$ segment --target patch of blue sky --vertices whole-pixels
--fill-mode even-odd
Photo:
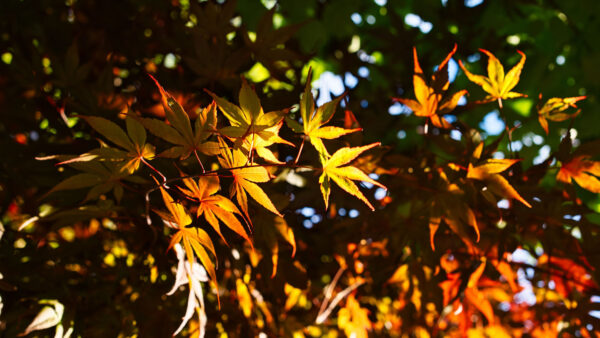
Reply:
[[[467,60],[469,63],[473,63],[479,61],[481,57],[480,53],[475,53],[468,56],[467,55]]]
[[[404,20],[407,25],[411,27],[420,28],[421,32],[425,34],[429,33],[432,29],[434,25],[430,22],[425,21],[419,16],[413,13],[410,13],[406,15]]]
[[[358,74],[360,77],[367,78],[370,74],[370,72],[368,68],[364,66],[361,66],[358,70]]]
[[[381,188],[377,188],[374,195],[375,199],[380,200],[381,200],[387,196],[387,191],[385,189]]]
[[[549,145],[545,145],[540,148],[540,149],[537,156],[533,159],[533,164],[535,165],[540,164],[547,160],[549,158],[551,150],[551,148]]]
[[[344,84],[341,76],[340,76],[328,71],[322,73],[319,79],[314,83],[315,87],[319,89],[320,94],[317,100],[317,105],[320,106],[327,102],[331,101],[331,94],[337,96],[342,95],[345,89]]]
[[[450,133],[450,138],[451,138],[455,140],[460,141],[462,136],[462,133],[460,131],[456,130],[451,130]]]
[[[500,119],[498,110],[494,110],[486,115],[483,120],[480,124],[480,128],[481,128],[489,135],[498,135],[504,130],[505,126],[504,122]]]
[[[352,73],[346,71],[344,81],[346,86],[351,89],[355,87],[358,83],[358,78],[353,75]]]
[[[315,215],[316,212],[315,209],[308,207],[304,207],[304,208],[297,210],[305,217],[310,217],[314,215]]]
[[[396,102],[390,106],[388,110],[388,113],[393,116],[395,116],[403,114],[407,115],[410,114],[411,110],[406,106],[398,102]]]
[[[470,8],[475,7],[483,3],[485,1],[483,0],[465,0],[464,3],[465,6]]]

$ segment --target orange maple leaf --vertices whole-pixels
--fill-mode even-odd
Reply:
[[[238,208],[230,200],[223,196],[215,194],[220,190],[219,178],[216,175],[200,177],[197,182],[190,178],[182,180],[188,189],[178,187],[182,192],[189,197],[199,202],[197,213],[197,217],[203,215],[206,220],[215,230],[219,234],[223,240],[227,243],[221,232],[219,225],[219,220],[232,230],[245,239],[252,245],[252,243],[243,226],[235,216],[235,214],[242,215]]]
[[[460,100],[468,91],[462,90],[443,100],[443,96],[449,86],[448,73],[447,66],[450,59],[456,51],[457,47],[456,44],[453,49],[440,64],[431,78],[430,86],[427,84],[425,75],[419,64],[417,54],[416,48],[413,48],[414,64],[413,86],[416,100],[400,98],[393,99],[407,106],[413,111],[416,116],[428,117],[434,126],[447,129],[451,127],[450,123],[444,119],[441,115],[448,113],[454,109]]]
[[[193,222],[187,210],[181,203],[175,202],[173,198],[168,194],[161,185],[160,190],[165,205],[170,213],[166,213],[158,210],[154,210],[163,220],[167,224],[178,231],[173,235],[168,248],[169,251],[176,243],[182,242],[187,258],[189,262],[194,262],[194,255],[198,258],[207,271],[216,287],[216,278],[215,267],[206,250],[207,249],[216,257],[214,246],[208,234],[202,229],[195,227],[186,227]]]
[[[475,167],[470,163],[468,167],[467,178],[479,180],[487,184],[487,188],[492,192],[505,198],[516,199],[531,209],[531,206],[510,184],[504,177],[499,174],[507,169],[514,164],[520,161],[519,159],[488,159],[482,164]]]
[[[572,183],[572,179],[581,187],[594,193],[600,193],[600,181],[597,176],[600,176],[600,162],[595,161],[591,161],[587,155],[573,157],[568,163],[562,165],[557,175],[557,180],[567,183]]]

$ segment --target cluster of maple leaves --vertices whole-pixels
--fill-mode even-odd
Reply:
[[[198,259],[216,287],[215,259],[216,255],[213,241],[203,228],[191,225],[193,220],[192,212],[198,218],[202,217],[227,244],[220,227],[224,225],[245,239],[252,247],[252,240],[249,234],[253,228],[249,210],[249,197],[261,206],[279,217],[284,217],[259,185],[270,181],[275,176],[266,168],[287,167],[300,167],[298,163],[306,139],[317,149],[322,166],[308,169],[320,172],[319,182],[326,209],[329,203],[332,181],[344,190],[360,199],[373,211],[373,206],[360,190],[354,181],[362,181],[386,188],[359,169],[349,164],[364,152],[379,145],[375,143],[360,147],[344,147],[331,154],[322,141],[337,138],[362,129],[348,129],[326,125],[333,117],[341,97],[316,108],[311,88],[311,75],[309,71],[306,87],[299,105],[301,123],[291,118],[287,110],[265,112],[256,93],[247,82],[243,79],[237,105],[207,90],[214,100],[210,105],[200,110],[194,121],[177,100],[171,95],[152,77],[159,89],[166,120],[142,117],[130,112],[125,116],[126,130],[106,118],[91,116],[81,116],[90,126],[111,144],[100,141],[100,147],[75,157],[55,156],[51,157],[84,172],[68,178],[54,187],[50,192],[70,189],[91,188],[85,200],[94,199],[112,190],[117,202],[122,198],[123,192],[120,180],[142,183],[142,178],[133,175],[143,164],[155,173],[156,187],[148,193],[159,189],[166,209],[152,209],[173,232],[169,247],[182,251],[190,264]],[[191,156],[196,158],[202,172],[182,173],[180,177],[168,178],[151,164],[156,157],[184,160]],[[269,147],[275,144],[295,145],[278,136],[284,120],[293,131],[303,136],[296,159],[293,163],[281,162]],[[156,146],[147,142],[147,131],[169,144],[168,148],[156,155]],[[221,190],[220,175],[232,178],[228,197],[217,193]],[[213,163],[212,170],[206,170],[200,156],[215,156],[218,163]],[[217,115],[218,109],[230,125],[220,126]],[[191,293],[194,289],[192,269],[187,269]],[[186,202],[174,198],[182,193]],[[275,252],[273,276],[276,272],[276,256]],[[289,241],[294,246],[293,231]],[[200,298],[191,297],[190,302],[200,304],[194,300]],[[256,157],[263,159],[262,163],[257,163]],[[235,198],[236,204],[229,198]]]
[[[243,79],[237,105],[207,90],[214,102],[199,111],[194,121],[178,101],[153,78],[160,92],[166,120],[142,117],[130,111],[125,118],[125,131],[116,123],[102,117],[80,116],[109,143],[100,140],[100,147],[78,156],[58,157],[61,162],[83,172],[58,183],[51,191],[90,188],[85,200],[90,200],[112,191],[117,201],[122,198],[123,189],[119,182],[145,183],[144,179],[133,174],[144,165],[154,172],[155,186],[147,192],[147,201],[152,191],[160,190],[164,207],[152,209],[172,231],[169,248],[174,248],[179,259],[176,285],[189,284],[190,296],[184,321],[176,333],[181,331],[196,309],[204,306],[198,280],[216,282],[215,264],[216,254],[213,240],[203,228],[191,225],[194,217],[201,218],[226,242],[220,226],[227,227],[253,245],[250,199],[278,217],[284,217],[260,185],[272,181],[274,171],[281,168],[312,170],[319,173],[318,181],[326,209],[329,205],[332,183],[364,202],[371,210],[376,210],[355,182],[366,182],[385,189],[383,185],[352,164],[362,153],[380,145],[375,143],[357,147],[343,147],[331,153],[323,142],[357,132],[360,128],[349,129],[329,125],[342,96],[317,108],[311,89],[311,72],[300,100],[297,118],[291,117],[289,108],[265,113],[255,90]],[[498,198],[518,201],[531,209],[531,205],[509,182],[503,174],[521,159],[492,159],[481,142],[473,148],[467,166],[457,163],[447,163],[446,168],[438,170],[440,192],[428,202],[430,246],[435,251],[435,234],[443,222],[459,236],[474,254],[481,253],[481,262],[469,276],[462,276],[451,263],[442,264],[448,278],[440,286],[444,292],[444,306],[456,301],[459,285],[466,281],[465,298],[493,324],[494,318],[492,306],[477,285],[488,262],[508,281],[513,290],[518,290],[515,274],[508,263],[500,257],[488,261],[476,244],[480,239],[476,212],[470,207],[458,182],[447,175],[446,170],[463,173],[460,182],[482,187],[480,194],[494,204]],[[416,99],[394,98],[409,107],[416,116],[426,117],[428,124],[441,129],[456,128],[443,116],[453,112],[468,91],[464,90],[445,96],[449,88],[448,63],[457,50],[456,46],[437,67],[429,82],[419,63],[415,47],[413,85]],[[519,62],[506,74],[500,62],[491,52],[481,49],[489,58],[486,76],[473,74],[460,62],[461,67],[469,80],[480,86],[488,94],[483,100],[472,102],[477,105],[495,102],[502,108],[502,101],[525,95],[512,91],[518,83],[526,58],[522,52]],[[587,153],[564,154],[557,179],[566,183],[574,181],[582,187],[596,193],[600,192],[600,163],[591,160]],[[584,97],[550,98],[538,108],[539,122],[548,134],[548,121],[563,121],[576,116],[580,112],[568,113]],[[339,315],[345,329],[365,335],[369,325],[366,313],[351,293]],[[157,157],[184,160],[192,156],[197,160],[200,172],[180,173],[180,177],[167,177],[150,163]],[[301,165],[301,154],[307,140],[318,152],[321,165],[316,167]],[[297,147],[298,153],[293,161],[280,161],[274,148],[276,144]],[[294,132],[300,135],[301,143],[296,145],[278,136],[284,122]],[[169,146],[157,155],[155,145],[147,143],[147,131],[164,141]],[[389,283],[402,282],[406,277],[406,268],[401,265]],[[220,177],[232,178],[228,193],[224,193]],[[295,247],[293,231],[288,228],[288,241]],[[208,167],[201,159],[206,157],[213,159]],[[205,323],[204,312],[200,312],[199,323]],[[242,296],[245,286],[237,284],[238,291]],[[276,252],[273,261],[275,275],[277,261]],[[475,232],[475,241],[471,237],[469,227]]]

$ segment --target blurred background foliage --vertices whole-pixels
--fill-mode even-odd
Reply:
[[[147,74],[152,74],[193,114],[211,101],[204,88],[234,99],[244,76],[254,83],[266,111],[296,105],[310,67],[313,71],[320,104],[347,92],[343,107],[354,114],[363,132],[345,139],[352,145],[381,141],[384,147],[374,158],[388,151],[387,168],[452,156],[448,140],[440,148],[423,134],[423,119],[410,114],[406,107],[392,101],[391,97],[412,97],[413,45],[427,74],[457,44],[459,48],[449,65],[452,92],[466,87],[470,94],[462,105],[483,98],[483,92],[468,81],[456,63],[461,60],[475,73],[484,75],[487,58],[478,49],[490,49],[508,68],[518,62],[520,50],[528,56],[517,90],[529,97],[506,102],[501,114],[489,104],[455,112],[466,131],[490,144],[501,134],[495,157],[523,158],[523,170],[542,163],[556,150],[569,129],[574,146],[599,139],[598,95],[600,86],[599,2],[594,0],[569,1],[425,0],[310,0],[166,1],[146,0],[102,1],[5,0],[0,2],[0,254],[1,328],[8,337],[23,331],[40,310],[39,299],[57,299],[65,306],[64,323],[74,323],[76,333],[84,337],[141,336],[169,336],[178,325],[187,296],[164,297],[173,280],[174,255],[164,253],[168,244],[161,231],[145,225],[143,191],[126,191],[120,202],[108,194],[94,203],[80,203],[84,192],[44,193],[73,172],[34,158],[50,154],[82,154],[96,143],[94,136],[77,115],[96,115],[114,119],[129,107],[143,115],[162,115],[157,93]],[[290,259],[291,247],[280,238],[279,274],[271,280],[269,258],[249,269],[248,254],[235,258],[244,245],[220,246],[221,309],[217,310],[215,294],[207,293],[210,336],[226,332],[231,336],[255,336],[264,331],[273,336],[334,334],[338,329],[336,320],[313,326],[323,288],[333,279],[343,257],[355,275],[364,273],[356,264],[364,264],[371,282],[344,303],[348,313],[358,298],[377,334],[394,335],[402,331],[424,334],[443,310],[439,279],[429,280],[449,244],[440,244],[442,250],[430,251],[427,225],[411,220],[411,201],[421,194],[397,181],[405,176],[389,176],[382,168],[380,180],[392,189],[387,193],[368,187],[384,212],[370,214],[358,201],[338,196],[331,211],[324,211],[315,176],[301,192],[279,183],[272,190],[270,196],[296,195],[286,209],[286,219],[295,234],[299,252]],[[577,187],[575,192],[589,209],[574,208],[578,218],[549,235],[536,238],[537,230],[519,228],[522,219],[502,218],[514,225],[484,233],[510,253],[520,249],[534,262],[551,248],[564,249],[583,212],[597,223],[600,198]],[[531,307],[540,306],[528,319],[503,318],[501,322],[524,326],[545,323],[556,326],[555,317],[570,324],[560,329],[581,334],[580,327],[594,328],[596,317],[564,301],[551,310],[534,300]],[[554,123],[548,136],[538,124],[536,108],[540,92],[546,98],[587,95],[577,106],[583,111],[576,119]],[[265,299],[262,305],[254,292],[254,309],[249,312],[237,306],[241,291],[237,280],[242,280]],[[256,226],[256,247],[271,250],[275,233]],[[401,273],[413,275],[408,286],[393,287],[385,282],[402,266]],[[521,268],[519,282],[532,284],[545,279],[538,269],[531,273]],[[549,196],[560,193],[552,174],[540,182]],[[583,250],[592,267],[598,256],[589,240]],[[597,225],[588,222],[591,228],[577,230],[596,239]],[[456,130],[445,136],[459,142],[467,137]],[[294,157],[296,150],[281,148],[279,158]],[[557,205],[544,205],[534,212],[556,212]],[[423,294],[423,307],[414,301],[415,289]],[[35,216],[41,216],[19,233],[18,227]],[[505,125],[513,129],[511,143],[504,133]],[[295,140],[290,131],[281,131],[284,139]],[[572,312],[566,319],[554,313]],[[524,303],[515,301],[511,313]],[[400,304],[407,296],[414,304]],[[572,319],[584,315],[578,325]],[[598,279],[593,267],[588,272]]]

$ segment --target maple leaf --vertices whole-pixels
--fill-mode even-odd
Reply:
[[[252,243],[243,226],[235,216],[235,214],[242,215],[238,208],[230,200],[225,197],[220,195],[215,195],[220,189],[219,177],[215,175],[200,177],[197,182],[190,178],[183,179],[183,181],[187,189],[179,187],[180,190],[187,196],[199,202],[197,213],[197,217],[203,215],[206,220],[215,230],[225,242],[227,242],[221,232],[219,225],[219,220],[228,227],[245,239],[252,245]]]
[[[200,282],[208,282],[209,278],[205,269],[195,260],[191,262],[185,259],[186,257],[184,250],[178,242],[173,247],[177,257],[178,261],[174,285],[166,295],[169,296],[173,295],[179,288],[187,283],[189,284],[188,300],[185,314],[180,325],[172,335],[177,336],[196,312],[198,315],[199,337],[203,337],[207,320],[205,311],[204,298]]]
[[[582,293],[591,290],[597,290],[598,286],[592,277],[589,272],[590,265],[588,264],[583,265],[572,259],[553,256],[551,256],[545,253],[538,258],[538,265],[545,266],[563,272],[562,274],[552,274],[551,277],[556,283],[556,291],[564,297],[569,298],[573,290],[576,290]]]
[[[478,289],[477,286],[486,266],[486,258],[482,256],[482,261],[474,272],[470,276],[467,285],[466,289],[464,290],[465,298],[484,315],[490,324],[495,324],[495,317],[494,313],[493,308],[489,300],[486,296],[485,293]]]
[[[490,101],[497,100],[501,109],[502,107],[502,99],[507,99],[520,97],[524,97],[527,95],[511,91],[519,82],[521,72],[523,68],[526,58],[525,54],[520,51],[516,51],[521,55],[521,60],[505,75],[504,68],[498,59],[490,52],[484,49],[479,49],[489,57],[487,69],[489,76],[476,75],[467,70],[460,59],[459,64],[467,76],[469,80],[482,87],[483,90],[489,94],[485,99]]]
[[[214,99],[221,110],[229,121],[231,125],[220,129],[220,133],[230,139],[235,140],[236,145],[248,152],[255,150],[259,156],[269,162],[282,164],[271,151],[267,147],[275,143],[281,143],[293,146],[293,144],[281,138],[278,134],[283,122],[285,111],[276,111],[265,113],[255,92],[249,85],[245,79],[243,79],[241,89],[239,93],[239,100],[240,106],[235,105],[211,92],[206,90]]]
[[[413,84],[416,100],[400,98],[393,99],[409,107],[416,116],[426,117],[431,121],[433,125],[439,128],[450,128],[451,124],[441,116],[454,110],[459,100],[468,92],[465,90],[461,90],[443,101],[443,97],[449,86],[448,73],[447,65],[450,59],[456,51],[457,47],[456,44],[453,49],[440,64],[434,74],[432,75],[430,85],[427,84],[426,78],[418,60],[416,48],[413,47],[414,67]]]
[[[275,29],[274,26],[274,15],[276,15],[276,9],[272,7],[269,11],[265,12],[258,21],[255,31],[255,35],[251,38],[249,32],[242,28],[243,33],[242,36],[246,45],[252,53],[254,58],[266,67],[272,75],[271,77],[278,79],[286,78],[285,71],[290,69],[289,64],[301,58],[297,53],[288,48],[282,48],[286,42],[296,34],[296,32],[306,23],[297,23],[280,27]]]
[[[158,155],[162,157],[185,159],[194,153],[200,152],[207,155],[217,155],[219,151],[218,143],[206,140],[213,134],[216,133],[216,125],[217,121],[216,112],[216,105],[214,102],[200,111],[194,123],[194,129],[188,115],[178,101],[163,88],[153,76],[149,75],[155,83],[159,90],[161,95],[161,101],[165,112],[166,118],[170,125],[157,119],[151,118],[141,118],[140,122],[153,134],[172,144],[176,145]]]
[[[366,151],[381,144],[378,142],[360,147],[345,147],[338,150],[328,159],[324,160],[323,167],[323,171],[319,179],[320,187],[325,203],[326,210],[328,208],[330,191],[331,187],[330,180],[332,180],[341,188],[350,194],[358,198],[366,204],[372,211],[375,210],[369,201],[357,187],[353,180],[364,181],[378,186],[387,190],[387,188],[378,182],[372,179],[358,168],[351,166],[343,166],[353,160],[365,151]]]
[[[43,196],[46,196],[53,192],[65,190],[72,190],[91,187],[83,201],[93,200],[106,193],[112,190],[115,199],[118,203],[122,197],[124,192],[123,185],[124,181],[141,184],[146,183],[141,177],[129,174],[120,169],[116,162],[103,162],[90,161],[86,162],[76,162],[68,164],[72,167],[83,172],[72,176],[62,181],[55,186]]]
[[[270,181],[270,176],[266,168],[259,166],[251,166],[247,167],[247,158],[239,148],[235,148],[231,151],[225,141],[219,138],[221,149],[221,157],[218,158],[220,164],[225,168],[230,168],[234,179],[230,189],[231,196],[235,195],[238,203],[247,219],[250,221],[248,210],[248,194],[258,203],[268,210],[279,216],[283,217],[272,203],[268,196],[256,183],[262,183]]]
[[[356,299],[352,293],[347,299],[345,307],[340,309],[338,315],[338,328],[343,329],[348,337],[355,337],[357,338],[362,337],[366,338],[372,326],[372,324],[368,317],[369,311],[366,309],[361,307],[359,302]]]
[[[363,130],[362,128],[348,129],[332,126],[322,127],[331,120],[343,95],[319,107],[315,111],[315,102],[311,90],[311,86],[312,70],[309,70],[305,90],[301,98],[300,105],[300,113],[302,120],[302,125],[290,118],[286,116],[286,122],[289,127],[297,133],[303,133],[319,153],[326,157],[330,156],[323,143],[322,139],[335,139],[347,134]]]
[[[146,132],[142,125],[129,115],[126,119],[127,134],[115,123],[111,121],[100,117],[92,116],[79,116],[83,119],[95,130],[107,139],[112,143],[126,150],[127,151],[109,147],[103,147],[96,149],[72,159],[60,163],[65,164],[76,162],[84,162],[93,160],[98,158],[102,160],[127,161],[121,168],[122,171],[126,171],[131,174],[139,168],[141,162],[147,160],[152,160],[155,155],[155,148],[150,144],[146,143]]]
[[[557,175],[557,180],[567,183],[572,183],[573,180],[580,186],[585,189],[594,193],[600,193],[600,181],[597,176],[600,176],[600,162],[590,160],[590,156],[585,155],[573,157],[568,163],[562,165]]]
[[[160,186],[160,191],[165,205],[170,213],[166,213],[158,210],[154,210],[170,227],[178,230],[172,237],[168,249],[169,250],[176,244],[181,242],[189,262],[194,262],[194,257],[197,257],[207,271],[216,287],[216,278],[215,267],[208,254],[207,249],[216,257],[214,246],[208,234],[202,229],[195,227],[187,227],[192,223],[192,219],[185,207],[180,203],[175,202],[173,198],[168,194],[162,186]]]
[[[442,221],[444,221],[452,231],[456,233],[469,247],[473,245],[464,226],[465,225],[471,226],[474,230],[477,236],[476,241],[480,241],[480,233],[476,217],[473,211],[464,200],[464,192],[455,184],[449,184],[446,188],[447,190],[435,197],[431,203],[429,224],[430,234],[430,244],[433,251],[435,251],[434,238],[437,231]]]
[[[519,159],[488,159],[481,164],[475,167],[470,163],[468,167],[467,178],[479,180],[484,182],[490,191],[505,198],[516,199],[531,209],[531,205],[524,199],[520,195],[500,173],[506,170],[514,164],[520,161]]]
[[[570,114],[565,112],[568,108],[577,108],[575,103],[586,98],[586,96],[580,96],[578,97],[556,98],[550,98],[540,109],[538,106],[538,119],[542,127],[547,134],[549,133],[548,128],[548,124],[547,120],[558,122],[564,121],[570,118],[574,118],[579,114],[580,110],[574,111],[576,112]],[[541,93],[540,98],[541,100]]]

